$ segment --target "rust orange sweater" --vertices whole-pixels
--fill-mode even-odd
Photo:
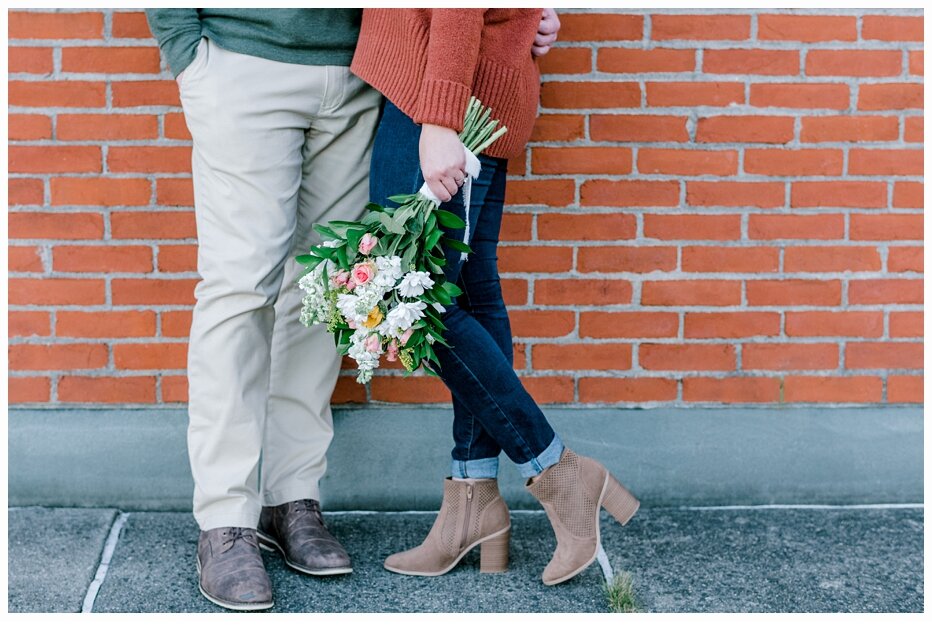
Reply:
[[[435,124],[461,131],[469,97],[474,94],[509,131],[484,152],[492,156],[509,158],[520,154],[530,137],[537,111],[540,87],[539,71],[530,50],[541,18],[541,9],[364,9],[360,34],[351,68],[353,72],[382,93],[401,110],[419,124]]]

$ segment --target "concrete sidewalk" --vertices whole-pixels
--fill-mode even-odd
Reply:
[[[923,509],[919,507],[784,509],[643,508],[625,529],[603,515],[603,542],[614,569],[632,574],[637,605],[644,612],[921,612],[923,608]],[[564,585],[545,587],[539,577],[556,544],[543,512],[514,512],[510,570],[502,575],[479,575],[477,550],[470,553],[458,567],[442,578],[420,578],[394,575],[380,566],[387,554],[420,543],[434,519],[433,513],[353,513],[325,513],[330,528],[348,549],[354,560],[354,574],[321,580],[290,571],[278,556],[264,551],[274,590],[276,612],[610,612],[598,563]],[[180,612],[221,612],[198,593],[194,563],[197,528],[190,514],[163,512],[122,513],[109,509],[15,508],[9,510],[9,611]]]

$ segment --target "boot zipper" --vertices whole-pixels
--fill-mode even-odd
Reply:
[[[466,500],[465,521],[463,527],[462,539],[459,547],[461,551],[465,547],[469,530],[469,526],[471,514],[473,491],[472,484],[467,484],[466,493]]]

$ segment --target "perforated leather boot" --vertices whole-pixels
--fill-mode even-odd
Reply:
[[[507,570],[510,529],[510,518],[508,509],[501,496],[495,479],[455,479],[447,478],[444,482],[444,495],[439,514],[423,543],[417,547],[389,556],[383,564],[387,570],[402,574],[422,576],[438,576],[447,573],[475,546],[480,545],[480,573],[502,572]]]
[[[541,576],[545,585],[554,585],[568,580],[581,572],[595,560],[600,546],[599,510],[602,506],[622,525],[626,524],[639,508],[639,501],[607,471],[603,465],[593,459],[578,455],[565,447],[560,461],[540,474],[535,481],[526,483],[527,490],[540,501],[549,519],[557,539],[557,549]]]

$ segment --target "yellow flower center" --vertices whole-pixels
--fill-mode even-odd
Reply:
[[[371,329],[377,326],[381,323],[383,319],[383,315],[381,311],[377,305],[369,313],[364,323],[364,326]]]

